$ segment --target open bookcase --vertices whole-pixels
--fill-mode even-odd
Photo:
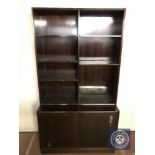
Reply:
[[[38,116],[38,120],[40,143],[40,148],[43,153],[56,152],[67,152],[80,150],[80,151],[96,149],[97,150],[111,150],[107,148],[109,138],[108,134],[109,128],[117,128],[118,123],[119,111],[116,106],[119,77],[120,64],[121,60],[122,36],[122,31],[125,9],[75,9],[33,8],[33,12],[35,36],[36,57],[37,65],[38,81],[40,100],[40,106],[37,112]]]

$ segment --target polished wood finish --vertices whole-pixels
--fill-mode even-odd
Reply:
[[[49,36],[48,37],[44,36],[46,37],[41,37],[37,38],[37,50],[38,54],[42,55],[42,56],[47,55],[56,56],[54,55],[59,56],[77,56],[77,38],[75,37],[65,37]]]
[[[57,80],[59,81],[50,81],[42,82],[40,83],[40,87],[39,91],[40,89],[41,104],[47,104],[56,103],[58,104],[63,103],[67,103],[65,104],[70,103],[70,104],[73,103],[77,103],[77,81],[63,81]]]
[[[95,112],[91,110],[82,110],[84,111],[78,110],[78,109],[74,111],[65,109],[64,111],[57,111],[56,109],[52,111],[44,111],[39,109],[38,112],[38,120],[40,136],[40,145],[41,149],[48,148],[52,150],[58,148],[58,149],[69,148],[106,148],[108,144],[109,138],[109,128],[117,128],[119,113],[118,108],[113,111],[97,111]]]
[[[85,9],[43,8],[33,8],[33,12],[35,33],[35,39],[36,57],[40,102],[40,106],[37,112],[40,142],[40,148],[43,153],[56,152],[69,152],[81,150],[88,151],[112,151],[107,148],[107,145],[109,138],[108,132],[110,128],[117,128],[119,117],[119,111],[116,106],[119,77],[119,72],[121,63],[122,33],[124,13],[126,9]]]
[[[36,23],[41,21],[44,26],[36,26],[35,30],[36,34],[37,37],[44,36],[56,35],[65,36],[71,35],[76,36],[77,34],[77,13],[76,11],[66,10],[46,10],[40,10],[34,9],[34,12],[33,12],[35,16],[34,22],[35,26],[37,24],[39,25],[40,23]]]
[[[67,56],[63,55],[38,55],[38,62],[42,62],[43,63],[48,62],[63,63],[78,63],[76,56],[72,55],[74,56],[70,55],[65,55]]]
[[[97,113],[97,112],[92,114],[88,113],[83,113],[79,115],[78,122],[78,130],[77,128],[78,133],[77,138],[78,136],[79,147],[92,148],[105,148],[108,146],[109,138],[109,128],[117,128],[118,120],[118,115],[119,115],[118,111],[110,112],[111,111],[107,112],[104,111],[103,113]],[[111,119],[113,119],[112,121],[111,123]]]
[[[120,53],[121,41],[120,43],[121,38],[105,37],[107,38],[101,37],[81,37],[80,40],[80,57],[102,57],[109,60],[119,63],[119,57]]]

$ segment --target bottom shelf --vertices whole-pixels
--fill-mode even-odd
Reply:
[[[114,98],[111,95],[107,94],[100,95],[84,94],[80,94],[79,97],[79,103],[77,97],[78,96],[70,95],[46,95],[41,98],[41,103],[44,104],[86,104],[84,105],[90,104],[88,105],[95,104],[114,104],[115,102]]]
[[[56,104],[61,103],[59,104],[63,103],[61,104],[65,103],[70,103],[71,104],[78,101],[76,101],[76,96],[71,96],[73,95],[68,96],[70,95],[61,96],[47,95],[43,97],[42,100],[43,104],[45,103],[48,104],[58,103]]]
[[[80,104],[76,103],[78,104],[74,103],[76,104],[41,104],[39,110],[40,111],[65,111],[65,112],[68,111],[76,111],[76,112],[80,111],[78,112],[83,111],[112,111],[117,110],[117,108],[114,103],[114,105],[97,105],[93,104],[89,105],[85,104]]]
[[[80,94],[79,96],[80,100],[80,103],[113,103],[114,101],[114,100],[111,95],[107,94],[102,95],[98,95],[86,94],[88,95],[84,94]]]

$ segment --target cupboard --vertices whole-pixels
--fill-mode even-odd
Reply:
[[[44,8],[32,8],[33,13],[35,37],[36,60],[38,77],[38,82],[40,101],[40,106],[37,112],[39,133],[40,145],[41,150],[43,153],[68,152],[108,151],[109,132],[110,128],[117,128],[119,117],[119,111],[116,105],[119,79],[119,74],[121,62],[121,53],[123,33],[122,32],[125,9],[84,9]]]

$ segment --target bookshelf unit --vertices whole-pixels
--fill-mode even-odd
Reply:
[[[114,152],[108,148],[109,134],[110,128],[117,128],[119,117],[119,111],[116,105],[117,101],[117,95],[119,78],[119,74],[121,62],[122,35],[123,24],[125,9],[87,9],[45,8],[32,8],[33,13],[35,37],[36,60],[38,77],[38,84],[40,100],[40,106],[37,112],[38,120],[39,136],[41,152],[44,153],[67,152],[74,152],[105,151]]]

